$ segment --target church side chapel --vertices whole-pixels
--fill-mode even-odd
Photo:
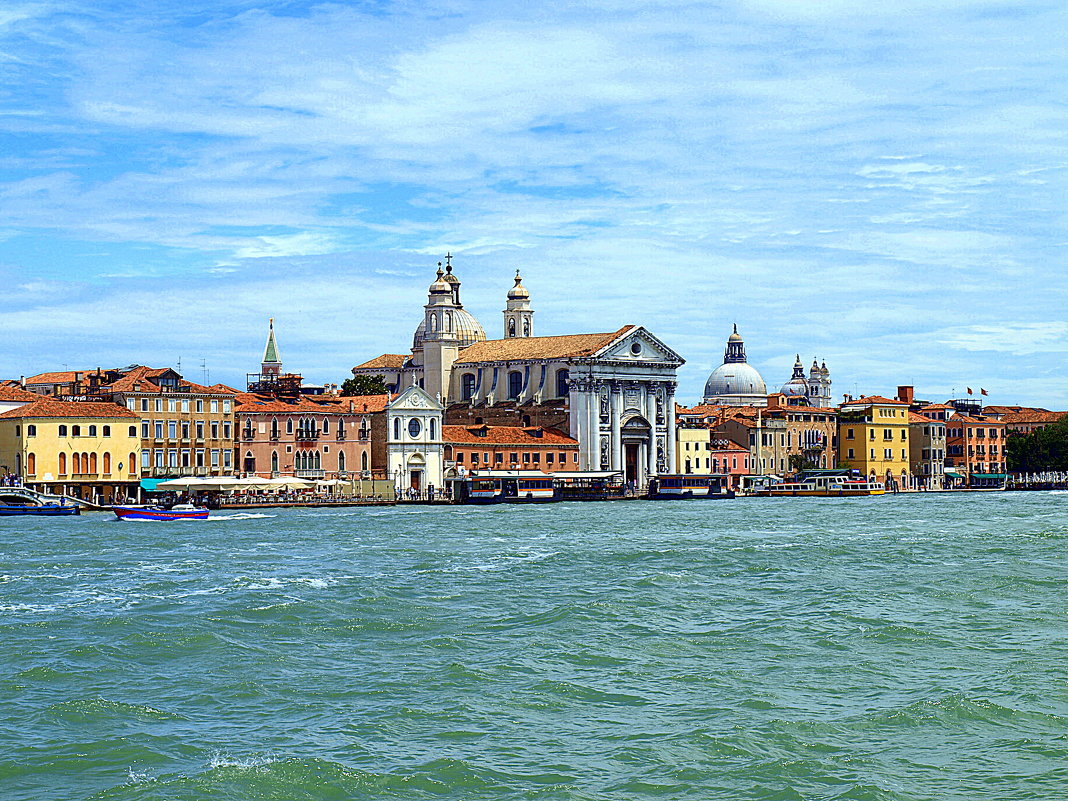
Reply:
[[[579,442],[580,469],[590,471],[618,471],[637,486],[644,486],[652,476],[670,472],[674,461],[675,394],[678,370],[684,359],[642,326],[626,325],[611,332],[539,337],[534,335],[534,309],[519,270],[506,294],[501,339],[489,339],[479,321],[462,306],[459,280],[454,273],[450,254],[429,288],[423,316],[415,332],[410,354],[385,354],[352,368],[353,375],[381,376],[394,394],[415,385],[443,402],[446,425],[512,425],[533,430],[558,428]]]

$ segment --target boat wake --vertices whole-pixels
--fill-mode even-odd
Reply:
[[[275,515],[260,513],[237,513],[226,515],[216,515],[210,514],[207,521],[228,521],[243,520],[266,519],[277,517]]]

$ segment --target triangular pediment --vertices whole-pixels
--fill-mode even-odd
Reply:
[[[633,326],[625,331],[613,341],[596,353],[595,357],[622,361],[647,362],[683,364],[685,360],[676,352],[642,326]]]
[[[410,386],[402,392],[390,403],[388,408],[392,410],[402,409],[409,410],[429,410],[442,411],[443,407],[439,401],[421,388],[416,386]]]

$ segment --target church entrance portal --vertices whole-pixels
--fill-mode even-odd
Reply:
[[[624,476],[626,482],[638,484],[639,479],[639,457],[640,445],[636,443],[629,443],[625,445],[625,453]]]

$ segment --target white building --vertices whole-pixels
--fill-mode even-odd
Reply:
[[[387,435],[386,440],[386,463],[389,476],[393,479],[398,494],[411,489],[422,492],[431,486],[440,489],[443,485],[443,449],[442,440],[443,406],[421,388],[412,386],[408,388],[385,406]]]
[[[419,385],[446,405],[448,422],[467,423],[467,418],[453,420],[450,415],[466,415],[474,409],[494,418],[494,424],[523,425],[538,409],[554,411],[565,416],[570,435],[580,443],[580,469],[617,471],[641,487],[651,476],[671,471],[675,458],[674,420],[676,373],[685,360],[642,326],[627,325],[613,332],[543,337],[533,337],[533,309],[519,273],[507,295],[502,339],[488,340],[479,322],[459,304],[459,283],[449,262],[429,288],[423,319],[415,333],[411,355],[387,354],[352,368],[353,375],[380,375],[392,389]]]

